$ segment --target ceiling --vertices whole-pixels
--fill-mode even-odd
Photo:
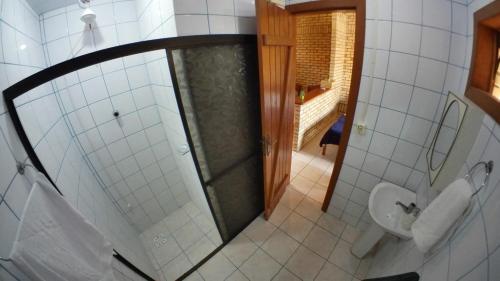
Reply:
[[[38,15],[52,10],[64,7],[69,5],[76,4],[78,0],[27,0],[28,3]]]

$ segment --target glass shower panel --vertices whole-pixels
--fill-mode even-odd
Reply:
[[[206,255],[222,243],[196,171],[183,128],[172,85],[165,51],[161,50],[112,60],[69,73],[24,94],[14,100],[17,110],[25,131],[39,159],[66,199],[70,202],[112,242],[116,250],[153,278],[160,280],[170,280],[178,278],[182,272],[168,269],[178,266],[177,259],[186,257],[186,271],[202,259],[204,255],[189,255],[201,247]]]
[[[261,137],[258,70],[255,44],[240,44],[185,48],[172,51],[172,56],[178,88],[178,95],[181,100],[186,122],[202,176],[205,185],[224,239],[228,240],[237,234],[263,210],[263,184],[262,159],[260,141]]]

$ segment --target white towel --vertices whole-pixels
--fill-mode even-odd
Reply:
[[[462,215],[469,206],[472,194],[472,188],[466,180],[462,179],[458,179],[452,183],[428,205],[411,227],[412,234],[417,247],[421,252],[426,253],[440,240]]]
[[[89,222],[62,197],[55,190],[52,185],[43,174],[39,173],[31,191],[24,209],[14,245],[11,254],[11,260],[18,268],[34,281],[105,281],[114,280],[111,266],[113,250],[112,245],[97,231],[93,225]]]

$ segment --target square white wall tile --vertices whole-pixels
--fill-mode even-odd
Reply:
[[[447,67],[446,63],[440,62],[435,60],[424,58],[420,58],[419,62],[417,78],[415,84],[420,87],[438,92],[442,91],[446,75],[446,71]]]
[[[210,33],[211,34],[232,34],[236,33],[236,28],[235,17],[233,16],[225,16],[213,15],[209,15]]]
[[[423,27],[422,32],[422,41],[420,55],[430,58],[439,60],[447,62],[450,48],[450,38],[451,34],[450,32],[439,29],[427,27]]]
[[[423,24],[429,26],[441,28],[447,30],[451,30],[451,1],[441,1],[427,0],[423,0]]]
[[[387,81],[385,87],[381,105],[390,109],[393,109],[402,112],[406,112],[411,98],[413,87],[408,85],[389,81]]]
[[[389,70],[388,68],[387,78],[394,81],[409,84],[413,84],[417,71],[418,57],[416,56],[394,52],[391,52],[389,62]]]
[[[365,162],[362,168],[364,172],[365,171],[368,172],[378,177],[382,177],[389,162],[389,160],[385,158],[369,153],[367,153],[367,155],[365,159]]]
[[[437,108],[441,99],[441,95],[437,93],[420,88],[415,87],[409,109],[409,113],[428,120],[433,120]]]
[[[206,0],[208,9],[208,14],[219,15],[227,15],[234,16],[235,14],[234,5],[234,1],[232,0]]]
[[[176,15],[183,14],[207,14],[207,0],[174,0],[174,8]]]
[[[395,137],[398,137],[402,129],[405,117],[403,113],[389,109],[381,108],[379,114],[376,125],[375,130]]]
[[[396,21],[411,23],[417,24],[421,24],[422,20],[422,0],[394,0],[393,3],[393,20]]]
[[[374,132],[373,135],[371,143],[369,148],[369,152],[386,158],[390,158],[393,152],[397,142],[397,138],[384,134],[378,132]]]
[[[177,27],[177,31],[179,36],[195,35],[209,34],[208,15],[176,15],[175,18]]]
[[[421,33],[422,27],[419,25],[396,22],[393,22],[392,26],[392,30],[391,51],[395,51],[409,54],[418,55],[420,46]]]

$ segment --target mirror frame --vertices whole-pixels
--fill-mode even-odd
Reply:
[[[439,124],[436,130],[432,141],[426,154],[426,156],[430,185],[432,186],[437,178],[445,163],[454,145],[462,126],[463,120],[465,116],[468,106],[468,104],[466,103],[452,92],[449,90],[447,98]],[[432,160],[433,153],[437,140],[445,119],[451,107],[455,101],[459,108],[459,119],[457,123],[457,130],[452,142],[442,162],[433,169]]]

